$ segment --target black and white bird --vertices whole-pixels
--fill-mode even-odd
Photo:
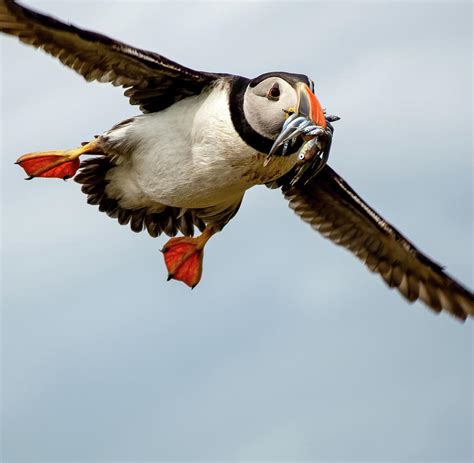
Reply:
[[[461,320],[474,315],[474,295],[446,273],[365,203],[343,179],[326,164],[333,134],[332,122],[339,118],[325,114],[315,94],[312,81],[303,75],[272,71],[250,80],[240,76],[196,71],[180,65],[158,54],[138,49],[94,32],[87,31],[28,9],[11,0],[0,0],[0,30],[52,55],[90,81],[108,82],[126,88],[125,94],[133,105],[139,105],[143,114],[123,121],[79,148],[63,151],[34,152],[23,156],[17,160],[31,178],[38,177],[74,178],[80,184],[89,204],[98,205],[100,210],[136,232],[146,229],[152,237],[182,233],[183,237],[170,239],[163,249],[168,276],[194,287],[201,278],[204,245],[213,234],[222,230],[237,212],[247,189],[260,184],[281,189],[285,198],[300,217],[327,238],[351,251],[372,271],[380,274],[388,285],[397,288],[408,301],[420,299],[437,312],[444,309]],[[195,227],[202,233],[193,238]],[[81,161],[82,155],[91,157]]]

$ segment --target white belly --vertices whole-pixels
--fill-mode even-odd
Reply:
[[[231,121],[226,93],[219,87],[210,92],[183,100],[161,112],[139,116],[129,125],[113,130],[106,135],[114,143],[121,147],[119,151],[118,166],[109,172],[107,192],[111,197],[119,198],[123,207],[141,207],[145,204],[157,203],[181,208],[200,208],[212,206],[237,198],[252,186],[268,182],[282,175],[292,168],[296,161],[296,155],[288,157],[274,157],[268,166],[263,166],[265,155],[259,153],[245,143],[236,132]]]

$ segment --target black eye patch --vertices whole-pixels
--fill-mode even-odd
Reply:
[[[275,82],[267,94],[267,98],[270,100],[276,101],[279,99],[280,93],[280,89],[278,83]]]

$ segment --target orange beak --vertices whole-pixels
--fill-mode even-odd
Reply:
[[[317,125],[321,127],[326,128],[326,120],[324,114],[324,112],[318,99],[306,84],[300,82],[297,85],[297,97],[298,97],[296,110],[297,114],[301,115],[306,117],[312,121]]]
[[[276,153],[279,148],[283,145],[281,155],[285,156],[289,140],[294,140],[297,136],[301,136],[305,137],[306,133],[311,139],[326,132],[327,127],[327,123],[324,111],[315,95],[307,85],[299,81],[296,85],[297,99],[296,108],[289,108],[285,111],[288,116],[284,123],[281,131],[275,140],[268,154],[270,156]]]

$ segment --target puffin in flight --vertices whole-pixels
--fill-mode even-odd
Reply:
[[[28,153],[16,161],[30,177],[74,178],[87,196],[87,202],[136,232],[146,229],[153,238],[163,233],[171,237],[162,250],[169,277],[193,287],[200,281],[204,246],[211,236],[222,230],[237,212],[247,189],[260,184],[279,189],[296,213],[324,236],[352,252],[373,272],[378,273],[389,286],[396,288],[410,302],[420,299],[437,313],[444,309],[461,320],[474,315],[474,294],[444,272],[443,268],[427,257],[361,199],[353,189],[327,164],[336,117],[326,114],[315,95],[312,81],[304,75],[281,72],[270,72],[251,79],[235,75],[196,71],[180,65],[158,54],[135,48],[100,34],[78,28],[24,7],[12,0],[0,0],[0,30],[55,57],[90,81],[107,82],[124,87],[131,104],[139,106],[143,114],[120,122],[108,131],[75,149]],[[202,233],[194,238],[195,227]],[[180,231],[183,237],[174,237]]]

